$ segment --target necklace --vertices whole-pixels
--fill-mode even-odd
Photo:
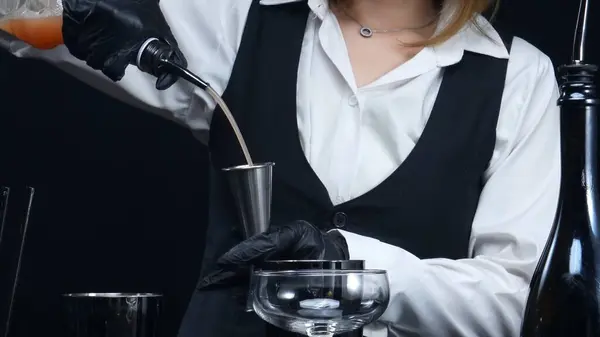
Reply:
[[[368,26],[362,24],[352,16],[345,11],[344,10],[344,14],[360,26],[359,34],[365,38],[370,38],[376,33],[396,33],[408,30],[418,30],[426,28],[430,26],[436,22],[438,18],[436,16],[431,20],[425,24],[421,26],[415,27],[402,28],[390,29],[374,29]]]

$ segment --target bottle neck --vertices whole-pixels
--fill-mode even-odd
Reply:
[[[595,83],[596,66],[577,64],[561,67],[563,75],[563,83],[561,87],[561,96],[558,102],[561,109],[561,166],[562,170],[561,187],[561,207],[564,212],[585,215],[589,217],[588,221],[577,221],[570,224],[574,226],[578,223],[592,225],[592,232],[596,235],[600,235],[598,225],[595,220],[595,216],[600,210],[597,197],[598,161],[598,117],[600,100],[597,95]]]
[[[586,191],[590,189],[594,189],[597,176],[597,143],[598,139],[597,120],[598,109],[594,106],[569,106],[565,105],[561,107],[561,151],[562,183],[572,189],[576,186]]]

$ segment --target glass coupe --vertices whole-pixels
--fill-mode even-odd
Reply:
[[[261,270],[255,272],[255,281],[253,295],[253,309],[265,321],[285,330],[310,336],[323,336],[327,337],[352,331],[370,323],[379,318],[385,311],[389,302],[389,283],[386,271],[382,270],[303,270],[269,271]]]

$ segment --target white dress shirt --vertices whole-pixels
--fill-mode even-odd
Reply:
[[[367,86],[357,88],[339,25],[334,15],[329,11],[326,0],[309,0],[311,12],[302,48],[297,89],[297,121],[303,149],[310,164],[328,190],[331,200],[336,204],[358,197],[378,185],[400,165],[418,141],[431,112],[442,80],[443,68],[460,61],[465,51],[509,59],[507,76],[497,128],[496,145],[484,177],[485,183],[472,227],[470,246],[471,258],[461,260],[437,259],[420,260],[409,252],[374,239],[342,231],[348,243],[351,258],[366,260],[366,268],[387,269],[391,288],[390,306],[381,319],[364,330],[367,336],[496,337],[518,336],[529,282],[548,235],[556,208],[560,176],[559,111],[556,104],[558,93],[553,66],[548,57],[522,39],[515,38],[510,56],[495,30],[481,16],[477,19],[489,37],[485,37],[470,25],[442,45],[425,48],[412,59]],[[161,5],[191,69],[206,80],[221,94],[226,88],[240,42],[251,0],[165,0]],[[49,51],[39,51],[15,41],[10,47],[14,55],[44,59],[62,68],[95,87],[128,103],[187,125],[204,142],[215,105],[205,93],[182,82],[165,91],[155,91],[155,79],[130,66],[123,80],[115,84],[68,55],[65,47]],[[276,5],[297,0],[262,0],[263,5]]]

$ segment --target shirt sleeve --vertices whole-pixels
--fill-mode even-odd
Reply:
[[[38,50],[5,34],[0,34],[0,46],[17,57],[43,60],[57,67],[96,89],[101,91],[127,104],[181,123],[200,133],[208,131],[210,121],[215,104],[211,98],[203,91],[182,80],[178,81],[174,86],[164,91],[158,91],[155,87],[156,77],[142,72],[134,66],[129,66],[122,80],[115,83],[101,73],[90,68],[83,62],[71,56],[66,47],[62,46],[51,50]],[[188,61],[190,70],[202,77],[221,95],[224,91],[232,70],[251,0],[223,0],[215,2],[211,0],[170,0],[161,2],[161,8],[169,25]]]
[[[375,239],[341,231],[348,243],[351,258],[365,260],[367,269],[387,269],[390,283],[390,305],[377,324],[384,325],[396,336],[451,337],[455,336],[496,337],[518,336],[530,281],[551,229],[557,204],[560,181],[560,156],[558,90],[551,60],[538,51],[532,55],[519,55],[518,45],[511,58],[501,111],[509,116],[504,125],[511,134],[510,139],[502,139],[504,131],[499,131],[500,151],[486,173],[486,180],[474,220],[470,244],[471,258],[461,260],[437,259],[422,260],[399,247],[389,245]],[[523,64],[512,62],[513,56]]]

